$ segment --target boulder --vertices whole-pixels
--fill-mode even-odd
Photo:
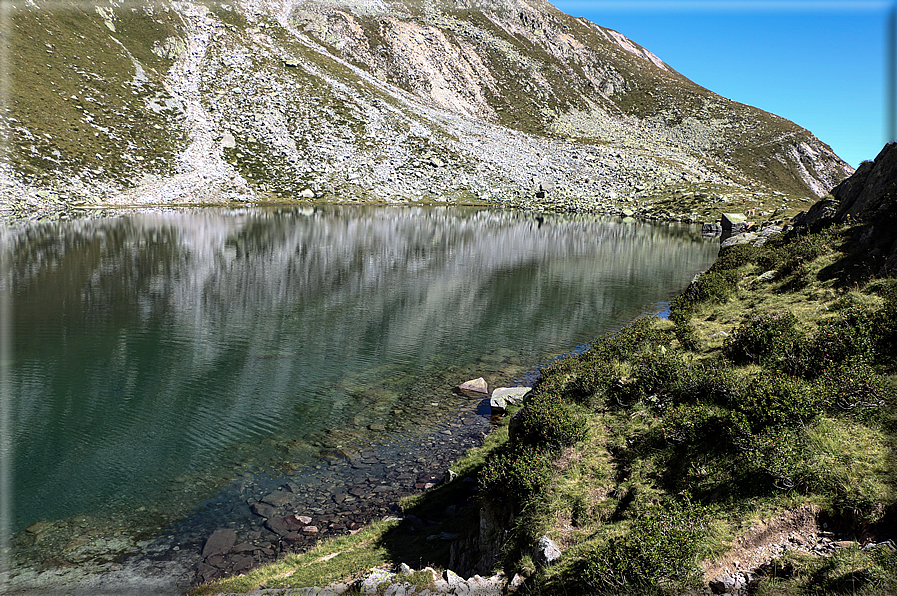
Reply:
[[[721,216],[721,221],[720,223],[722,231],[727,232],[736,232],[744,229],[747,225],[747,218],[744,214],[738,213],[723,213]]]
[[[555,563],[560,557],[562,553],[557,544],[548,537],[543,535],[537,542],[533,552],[533,558],[536,564],[542,567],[546,567]]]
[[[486,381],[483,377],[479,377],[479,378],[467,381],[458,386],[462,392],[468,392],[480,394],[488,394],[488,385]]]
[[[493,414],[500,414],[506,412],[508,406],[522,402],[526,395],[531,391],[531,387],[503,387],[501,388],[496,388],[492,393],[490,400],[490,405]]]
[[[705,222],[702,226],[702,235],[706,235],[709,236],[721,234],[722,230],[722,227],[720,223],[712,222]]]
[[[806,212],[802,212],[794,217],[794,221],[795,225],[805,227],[819,224],[830,223],[834,221],[838,213],[840,205],[838,200],[830,196],[827,196],[816,203]]]
[[[265,522],[266,527],[278,535],[283,536],[289,533],[302,531],[309,525],[303,522],[306,516],[292,515],[287,516],[270,518]]]
[[[729,574],[724,572],[709,582],[709,586],[714,594],[723,594],[728,593],[730,589],[734,587],[736,583],[735,579]]]
[[[720,245],[721,248],[725,248],[731,246],[753,243],[759,239],[759,234],[753,233],[741,233],[729,237],[722,241]]]
[[[218,554],[225,554],[230,551],[231,547],[235,544],[236,536],[235,530],[231,529],[218,529],[213,532],[204,545],[201,557],[206,558]]]

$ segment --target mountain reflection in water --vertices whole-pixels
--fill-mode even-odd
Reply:
[[[13,532],[42,519],[61,519],[86,512],[155,511],[159,514],[142,524],[165,523],[187,511],[241,472],[303,465],[339,441],[372,434],[370,427],[408,436],[437,416],[442,405],[461,398],[450,389],[473,375],[486,377],[491,385],[512,380],[535,364],[579,346],[670,299],[715,258],[718,245],[703,241],[693,226],[622,224],[616,218],[448,208],[320,208],[171,211],[86,219],[22,227],[9,233],[13,267],[12,418],[8,432],[13,444]]]

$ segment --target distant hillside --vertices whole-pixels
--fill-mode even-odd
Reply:
[[[586,209],[625,199],[660,200],[708,190],[728,200],[778,192],[797,198],[821,196],[853,171],[813,134],[780,117],[725,99],[697,85],[620,33],[563,13],[542,0],[446,1],[288,1],[238,0],[234,2],[101,2],[95,7],[72,1],[46,5],[18,2],[11,8],[8,101],[0,123],[7,144],[0,165],[0,201],[6,210],[98,203],[123,204],[278,200],[441,201],[500,200],[530,206],[541,187],[549,191],[539,205],[575,198],[575,207]]]

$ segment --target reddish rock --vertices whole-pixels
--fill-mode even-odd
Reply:
[[[282,537],[281,544],[282,547],[288,547],[296,545],[298,543],[302,543],[305,541],[305,537],[298,532],[294,531],[286,534]]]
[[[226,554],[234,544],[236,539],[236,532],[232,529],[217,529],[207,540],[202,552],[202,557],[206,558],[212,555],[219,554]]]
[[[216,578],[220,574],[220,570],[213,566],[209,565],[205,563],[199,563],[197,566],[197,576],[204,582],[208,582]]]
[[[297,515],[296,518],[299,522],[304,524],[305,525],[310,525],[312,521],[312,518],[308,516],[302,515]]]
[[[315,535],[319,533],[319,529],[317,526],[313,526],[309,525],[302,528],[302,530],[303,534],[310,535]]]

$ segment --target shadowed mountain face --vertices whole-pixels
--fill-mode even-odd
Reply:
[[[801,197],[821,195],[853,171],[809,132],[775,115],[727,100],[691,82],[654,55],[617,32],[565,14],[542,0],[364,1],[237,0],[233,2],[53,3],[46,6],[17,2],[8,9],[8,110],[0,116],[7,149],[0,167],[5,208],[88,202],[127,204],[296,198],[387,201],[501,199],[524,207],[541,186],[552,190],[546,200],[575,195],[585,208],[620,199],[656,200],[711,184],[731,194],[775,191]]]

